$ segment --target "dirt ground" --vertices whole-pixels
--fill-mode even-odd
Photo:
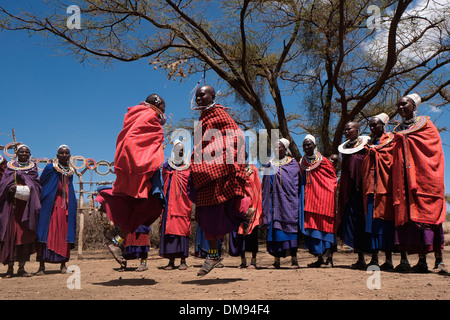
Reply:
[[[209,274],[201,278],[196,275],[204,260],[192,257],[187,258],[188,270],[163,270],[168,261],[158,256],[158,250],[152,248],[148,262],[149,270],[144,272],[136,272],[137,260],[129,261],[129,271],[119,272],[117,263],[113,260],[107,251],[96,251],[84,252],[83,259],[78,259],[76,250],[72,252],[72,258],[67,265],[76,270],[73,274],[60,274],[58,265],[46,264],[47,274],[42,276],[5,278],[6,266],[0,265],[0,300],[166,300],[272,300],[450,300],[450,276],[432,273],[424,274],[402,274],[390,272],[372,272],[353,270],[348,267],[356,261],[356,255],[341,247],[334,256],[335,268],[307,269],[306,264],[316,261],[314,257],[303,250],[298,253],[300,269],[290,269],[290,258],[282,259],[282,268],[275,270],[266,268],[273,263],[273,258],[266,252],[264,247],[260,247],[257,269],[239,269],[240,258],[225,255],[224,267],[215,269]],[[39,269],[33,255],[25,267],[28,272],[35,272]],[[450,266],[450,246],[445,246],[444,261]],[[434,257],[431,253],[428,257],[428,263],[430,270],[434,262]],[[413,266],[417,261],[417,256],[410,256],[410,262]],[[400,256],[394,253],[394,264],[399,262]],[[380,254],[380,262],[384,262],[384,256]]]

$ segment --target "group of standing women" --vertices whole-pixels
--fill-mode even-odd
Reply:
[[[0,173],[0,262],[8,266],[6,277],[13,277],[14,262],[18,262],[17,276],[29,276],[33,275],[25,270],[25,263],[30,260],[31,254],[37,253],[37,260],[41,262],[37,274],[44,274],[46,262],[60,264],[63,274],[67,269],[65,264],[70,258],[70,250],[75,242],[77,203],[73,186],[73,176],[74,170],[70,167],[69,162],[71,156],[69,147],[65,145],[59,146],[55,160],[47,165],[39,178],[37,165],[31,159],[31,152],[28,146],[21,144],[16,146],[15,155],[11,161],[7,162],[1,157]]]
[[[273,267],[280,267],[280,258],[290,251],[292,268],[298,267],[296,258],[298,234],[304,234],[306,248],[319,259],[308,267],[333,266],[332,256],[338,236],[358,254],[358,259],[351,268],[364,269],[369,265],[378,265],[378,251],[385,251],[386,261],[380,266],[381,270],[394,270],[400,272],[428,272],[426,253],[435,252],[434,272],[446,271],[441,257],[444,241],[442,224],[445,220],[446,214],[444,183],[444,156],[439,133],[429,117],[416,115],[421,99],[419,95],[413,94],[398,99],[397,110],[402,120],[391,133],[384,130],[390,118],[384,113],[373,117],[369,123],[371,136],[361,136],[359,123],[349,121],[345,126],[344,133],[347,140],[339,146],[342,162],[339,184],[331,162],[315,149],[315,138],[309,134],[303,141],[304,156],[299,167],[285,154],[289,141],[280,140],[278,159],[271,162],[268,168],[276,168],[276,175],[266,174],[263,179],[264,220],[268,227],[268,251],[276,258]],[[408,260],[408,254],[419,254],[418,263],[412,268]],[[392,252],[401,252],[400,262],[395,268],[392,259]],[[366,265],[364,254],[371,254],[371,261]],[[334,194],[338,190],[336,209]]]

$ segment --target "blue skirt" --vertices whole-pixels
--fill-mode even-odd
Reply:
[[[366,222],[366,231],[370,236],[370,242],[369,246],[371,251],[375,251],[394,252],[398,251],[395,245],[395,222],[381,219],[373,219],[373,213],[374,195],[370,194],[368,197],[367,209]]]
[[[371,240],[370,234],[366,232],[366,219],[364,209],[362,194],[353,187],[350,198],[346,205],[343,219],[340,227],[343,241],[346,245],[360,252],[371,253],[377,251],[372,249],[370,244]]]
[[[305,237],[305,247],[311,254],[316,255],[320,255],[324,253],[327,249],[331,249],[335,251],[336,242],[336,238],[335,234],[325,232],[313,229],[305,229],[304,233]]]
[[[285,257],[293,251],[297,251],[298,245],[298,233],[288,233],[278,229],[274,229],[270,228],[267,238],[267,249],[270,255],[277,257]]]

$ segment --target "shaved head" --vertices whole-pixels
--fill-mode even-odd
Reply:
[[[214,103],[215,97],[215,91],[213,87],[209,85],[204,85],[197,89],[196,94],[196,102],[198,106],[203,107],[208,106]]]

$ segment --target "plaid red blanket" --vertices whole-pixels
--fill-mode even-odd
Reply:
[[[192,177],[197,195],[196,206],[206,206],[219,204],[234,198],[236,196],[245,196],[245,185],[246,181],[245,168],[245,141],[242,132],[234,121],[221,105],[217,105],[202,112],[196,132],[201,132],[201,139],[194,138],[194,152],[192,156],[191,167]]]

